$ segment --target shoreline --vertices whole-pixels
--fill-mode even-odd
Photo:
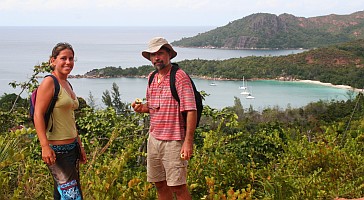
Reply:
[[[364,89],[353,88],[353,87],[346,85],[335,85],[331,83],[326,83],[318,81],[312,80],[295,80],[298,82],[308,83],[321,85],[326,86],[328,86],[336,88],[343,89],[352,90],[356,92],[363,92]]]
[[[364,87],[363,89],[355,88],[352,87],[347,85],[335,85],[331,83],[326,83],[314,80],[302,80],[296,79],[292,80],[272,79],[259,79],[253,78],[250,80],[266,80],[285,81],[299,82],[306,83],[315,84],[332,87],[341,89],[352,90],[356,92],[364,92]],[[119,76],[114,77],[102,76],[97,76],[77,75],[70,75],[69,78],[83,78],[96,79],[115,78],[128,77],[130,76]],[[213,80],[213,78],[204,76],[190,76],[194,78],[198,78],[208,80]],[[217,78],[214,80],[228,80],[241,81],[238,79],[218,78]],[[130,77],[137,78],[147,78],[147,76],[131,76]]]
[[[183,48],[187,48],[204,49],[209,49],[226,50],[300,50],[304,51],[311,50],[308,48],[258,48],[254,47],[246,48],[237,48],[239,47],[232,48],[224,47],[206,46],[178,46],[174,45],[174,47]]]
[[[301,82],[304,83],[315,84],[332,87],[341,89],[352,90],[355,92],[364,92],[364,89],[354,88],[348,85],[335,85],[331,83],[326,83],[314,80],[309,80],[291,79],[280,78],[272,79],[266,79],[252,78],[249,80],[266,80],[283,81]],[[226,79],[218,78],[214,80],[228,80],[241,81],[240,79]],[[209,80],[213,80],[211,77],[195,77]]]

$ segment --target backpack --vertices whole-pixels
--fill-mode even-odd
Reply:
[[[192,79],[188,76],[190,79],[193,88],[195,99],[197,112],[197,116],[196,129],[199,125],[199,124],[202,113],[203,108],[202,97],[199,91],[197,91],[196,87]],[[175,79],[176,73],[179,68],[178,64],[174,63],[172,63],[172,66],[170,74],[170,88],[172,95],[176,101],[180,104],[180,100],[177,92],[175,84],[176,78]],[[149,76],[148,86],[150,86],[153,80],[155,75],[157,72],[157,70],[156,70]],[[183,112],[182,115],[186,123],[187,113],[185,112]]]
[[[49,105],[44,117],[45,123],[45,127],[48,127],[48,122],[52,113],[56,102],[58,98],[59,90],[60,92],[60,87],[59,83],[57,79],[54,75],[47,75],[43,78],[45,78],[49,76],[53,78],[55,88],[54,89],[54,94]],[[36,88],[32,93],[30,99],[30,108],[29,113],[30,111],[30,117],[34,125],[34,114],[36,102],[36,97],[38,88]],[[50,129],[50,132],[52,132],[53,125]]]

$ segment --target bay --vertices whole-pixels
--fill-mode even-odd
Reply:
[[[20,89],[14,89],[7,85],[13,81],[19,82],[26,81],[32,74],[33,66],[48,60],[52,47],[59,42],[68,42],[72,44],[75,50],[77,60],[72,75],[83,74],[93,69],[109,66],[120,67],[137,67],[143,65],[150,65],[150,62],[141,56],[141,51],[145,49],[150,38],[157,36],[163,36],[171,42],[185,37],[189,37],[210,30],[215,27],[0,27],[0,95],[7,93],[19,93]],[[257,98],[248,100],[240,92],[238,88],[241,82],[237,81],[216,81],[218,85],[213,87],[209,86],[210,80],[194,79],[198,89],[206,91],[210,96],[206,97],[205,103],[214,108],[221,108],[233,105],[235,96],[240,98],[244,107],[252,106],[260,110],[266,107],[279,106],[283,108],[288,106],[295,107],[301,107],[312,101],[336,99],[347,99],[347,90],[314,84],[294,82],[264,81],[250,81],[249,85],[253,88],[253,95]],[[102,107],[101,94],[106,90],[110,90],[114,82],[119,86],[122,97],[122,101],[131,102],[137,97],[141,98],[145,96],[146,84],[146,79],[140,78],[94,79],[69,79],[77,95],[87,100],[91,91],[99,106]],[[175,62],[187,59],[196,59],[219,60],[250,56],[275,56],[291,54],[302,52],[303,50],[235,50],[218,49],[184,48],[174,47],[178,54],[173,61]]]
[[[266,80],[248,81],[249,88],[252,88],[252,94],[256,99],[246,99],[246,95],[240,95],[241,91],[238,87],[242,85],[242,81],[215,80],[216,86],[210,86],[211,81],[202,79],[193,79],[198,90],[202,90],[209,94],[205,99],[204,104],[209,105],[210,107],[219,109],[234,105],[234,101],[235,97],[239,98],[244,108],[249,108],[251,105],[255,110],[262,111],[263,109],[277,107],[284,109],[288,107],[294,108],[298,108],[306,105],[310,102],[315,102],[320,100],[329,101],[333,99],[338,100],[347,100],[349,97],[348,90],[316,84],[312,84],[300,82]],[[88,102],[90,93],[91,93],[95,101],[97,107],[102,108],[103,106],[101,98],[104,91],[107,90],[111,91],[113,82],[117,84],[119,88],[123,102],[130,103],[137,98],[145,98],[147,83],[147,78],[122,78],[94,79],[80,78],[80,79],[70,79],[78,95],[84,97]]]

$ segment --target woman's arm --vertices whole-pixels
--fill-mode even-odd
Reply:
[[[52,78],[50,77],[46,77],[42,82],[38,88],[36,100],[36,102],[34,114],[34,123],[38,138],[39,139],[42,150],[42,158],[45,163],[49,165],[51,165],[55,163],[56,156],[53,150],[49,147],[49,142],[46,135],[46,124],[44,120],[44,117],[52,98],[54,94],[54,82]]]

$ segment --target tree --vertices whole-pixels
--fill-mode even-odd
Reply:
[[[124,103],[121,102],[121,96],[120,94],[118,85],[114,82],[112,86],[112,92],[111,90],[112,96],[112,102],[113,106],[117,112],[119,114],[123,112],[125,105],[124,107]]]
[[[38,74],[42,73],[46,73],[46,72],[50,73],[51,72],[51,68],[49,64],[49,62],[43,62],[41,63],[43,64],[34,66],[33,70],[33,74],[30,79],[26,82],[21,82],[19,83],[15,81],[8,84],[14,88],[19,87],[22,89],[15,100],[12,107],[9,112],[13,112],[14,109],[19,98],[21,99],[21,94],[26,90],[28,90],[28,93],[30,93],[35,90],[34,89],[38,87],[39,84],[37,78]]]
[[[112,86],[111,96],[110,93],[107,89],[104,93],[103,91],[103,95],[102,100],[107,107],[111,107],[115,109],[118,115],[119,114],[126,114],[130,113],[130,105],[128,105],[125,103],[121,101],[121,96],[120,94],[118,85],[114,82]]]
[[[110,94],[111,93],[107,90],[106,90],[103,92],[102,101],[107,107],[112,107],[112,100]]]
[[[89,93],[87,101],[88,105],[92,108],[95,109],[96,107],[95,99],[90,90]]]

